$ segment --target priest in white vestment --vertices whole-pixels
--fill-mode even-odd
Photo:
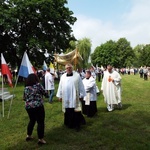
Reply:
[[[109,65],[108,64],[107,69],[104,73],[104,76],[102,81],[101,90],[103,91],[104,99],[105,103],[106,101],[108,111],[113,111],[116,104],[119,107],[117,108],[122,108],[121,97],[121,77],[119,73],[117,71],[113,70],[111,65]]]
[[[85,124],[85,120],[82,114],[81,113],[81,99],[86,95],[82,81],[80,76],[77,72],[73,71],[73,66],[70,64],[66,64],[65,69],[66,67],[66,73],[64,73],[61,77],[59,84],[58,89],[56,96],[58,97],[61,102],[62,100],[62,107],[64,114],[64,124],[70,128],[74,128],[79,129],[81,124]]]
[[[96,81],[91,74],[91,71],[89,70],[87,70],[85,76],[86,77],[82,80],[83,82],[86,93],[86,95],[83,100],[82,103],[82,110],[83,114],[87,115],[87,117],[92,117],[96,114],[97,110],[97,103],[96,105],[97,98],[96,85]]]

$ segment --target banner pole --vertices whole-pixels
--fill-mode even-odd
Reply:
[[[3,100],[4,89],[3,76],[2,74],[2,117],[4,117],[4,98]]]
[[[17,77],[14,88],[13,89],[13,98],[12,96],[11,100],[8,113],[7,119],[9,119],[11,109],[14,96],[15,96],[14,92],[18,81],[19,76],[17,76]]]

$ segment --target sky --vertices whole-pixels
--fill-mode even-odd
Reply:
[[[71,11],[75,14],[72,15],[78,19],[72,27],[74,36],[75,36],[77,40],[83,39],[84,38],[88,38],[91,40],[92,46],[92,52],[98,46],[110,40],[117,41],[121,38],[126,38],[130,43],[133,48],[139,44],[150,44],[150,0],[68,0],[68,4],[66,5],[69,9]]]

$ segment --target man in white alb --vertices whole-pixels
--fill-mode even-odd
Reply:
[[[67,127],[72,128],[76,128],[78,131],[79,129],[81,124],[85,124],[85,120],[82,114],[81,113],[81,104],[80,100],[86,95],[82,81],[80,76],[77,72],[73,71],[73,66],[70,64],[66,64],[65,69],[66,67],[66,73],[64,73],[61,77],[59,84],[58,89],[56,96],[58,97],[61,102],[62,100],[62,106],[64,114],[64,123]]]
[[[101,90],[103,91],[104,99],[105,103],[106,101],[108,111],[112,111],[114,110],[114,106],[117,105],[118,105],[118,108],[122,108],[121,97],[121,77],[119,73],[117,71],[113,70],[112,66],[108,64],[107,69],[104,74],[104,76],[102,81]]]

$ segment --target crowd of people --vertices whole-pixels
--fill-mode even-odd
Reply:
[[[51,105],[53,102],[54,92],[56,92],[56,96],[62,104],[62,111],[64,114],[64,124],[69,128],[73,128],[77,131],[79,131],[82,125],[86,124],[85,116],[92,117],[96,115],[97,111],[97,96],[100,91],[103,95],[106,105],[106,109],[110,112],[116,109],[122,109],[121,90],[121,75],[129,74],[127,75],[134,74],[139,72],[141,78],[144,78],[144,80],[148,80],[149,71],[149,67],[142,67],[135,71],[135,69],[126,69],[124,68],[120,69],[116,69],[109,65],[105,68],[99,68],[95,69],[93,66],[86,70],[80,69],[75,71],[72,64],[69,63],[65,65],[65,70],[59,73],[59,83],[57,91],[55,91],[55,80],[56,76],[54,72],[53,74],[50,69],[44,70],[40,76],[33,74],[29,74],[25,85],[24,92],[25,108],[28,114],[29,118],[29,122],[27,128],[27,134],[26,141],[29,141],[33,139],[32,134],[34,126],[37,121],[37,126],[38,144],[46,144],[46,141],[42,138],[44,138],[44,128],[45,112],[43,102],[44,104],[44,97],[49,99],[47,100]],[[102,82],[100,87],[97,86],[97,81]]]
[[[140,78],[144,78],[144,80],[148,80],[149,77],[150,79],[150,67],[145,67],[147,66],[143,67],[141,65],[141,68],[139,70]]]

